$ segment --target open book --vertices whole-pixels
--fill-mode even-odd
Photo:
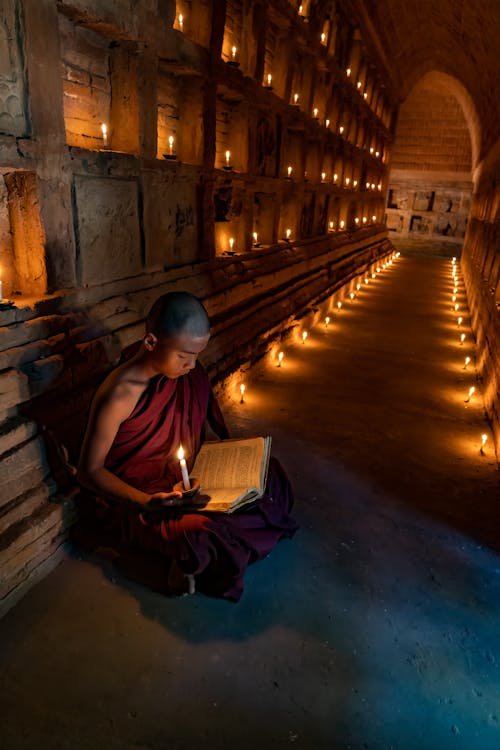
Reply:
[[[204,443],[196,459],[191,475],[200,482],[201,490],[193,502],[193,507],[204,510],[230,513],[262,496],[265,490],[270,455],[271,437],[257,437],[246,439],[238,439],[208,442]]]

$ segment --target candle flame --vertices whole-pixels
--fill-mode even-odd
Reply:
[[[245,384],[243,382],[240,386],[240,392],[242,396],[244,395],[246,388]]]
[[[228,164],[229,164],[231,153],[229,150],[226,150],[225,155],[227,165]]]
[[[102,133],[103,137],[106,137],[107,133],[107,125],[104,123],[102,123],[101,128]]]
[[[281,363],[283,359],[284,355],[283,351],[280,351],[278,357],[279,363]]]
[[[308,335],[307,331],[303,331],[302,336],[302,341],[304,344],[306,340]]]
[[[483,445],[483,448],[486,443],[488,438],[487,434],[482,434],[481,439],[482,447]]]
[[[234,59],[235,59],[237,51],[237,47],[235,46],[233,46],[231,50],[233,60]]]
[[[229,239],[229,244],[232,251],[234,244],[234,238],[232,237],[230,238]]]
[[[181,445],[178,450],[177,455],[178,459],[180,460],[184,459],[185,455],[183,447]]]

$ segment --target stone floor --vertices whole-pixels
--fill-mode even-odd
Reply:
[[[451,301],[450,262],[434,258],[403,257],[361,291],[358,298],[334,315],[328,331],[317,325],[305,344],[289,347],[281,370],[269,363],[248,383],[247,402],[228,408],[234,435],[273,433],[274,450],[292,477],[297,495],[296,516],[303,527],[294,540],[281,543],[268,559],[248,570],[245,595],[238,605],[196,596],[170,600],[118,575],[111,563],[72,554],[0,621],[0,745],[3,750],[51,749],[92,750],[189,750],[201,748],[280,748],[376,750],[500,750],[500,544],[498,472],[490,446],[480,455],[480,434],[488,431],[478,397],[463,403],[475,372],[462,370],[464,355],[473,353],[469,342],[460,347]]]

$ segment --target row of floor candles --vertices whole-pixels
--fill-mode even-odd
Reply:
[[[356,298],[356,293],[361,290],[363,284],[368,285],[371,279],[375,279],[378,273],[390,267],[396,259],[400,257],[400,252],[395,252],[387,260],[376,266],[375,270],[370,273],[359,278],[355,287],[356,291],[351,291],[348,296],[352,303]],[[455,257],[451,260],[452,266],[452,311],[457,314],[457,325],[460,331],[460,329],[464,321],[457,298],[459,281],[457,262]],[[488,438],[487,434],[483,433],[481,436],[479,452],[483,455],[485,454],[485,448]],[[245,397],[246,387],[245,383],[240,383],[240,403],[245,403]],[[471,386],[468,391],[465,398],[465,403],[469,403],[476,390],[475,386]],[[285,357],[284,351],[279,351],[277,367],[281,368]],[[465,356],[463,369],[466,371],[471,362],[471,356]],[[308,336],[308,330],[304,329],[301,335],[302,344],[306,343]],[[463,346],[466,339],[466,334],[461,331],[459,339],[460,346]],[[324,318],[324,325],[327,330],[331,319],[328,315]],[[342,307],[342,301],[339,300],[336,304],[338,312]]]
[[[464,319],[461,313],[460,305],[457,301],[457,294],[459,290],[459,275],[456,257],[453,257],[451,262],[452,266],[452,296],[451,294],[452,304],[451,309],[457,316],[457,326],[460,331]],[[485,448],[488,438],[487,433],[482,433],[480,443],[479,451],[483,456],[485,453]],[[471,386],[468,390],[464,400],[466,404],[470,402],[476,390],[475,386]],[[465,355],[463,369],[467,370],[471,362],[471,356]],[[466,339],[466,334],[461,331],[459,338],[460,346],[463,346]]]

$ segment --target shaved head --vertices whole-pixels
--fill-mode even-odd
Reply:
[[[197,338],[208,336],[210,332],[210,325],[208,315],[204,306],[195,296],[187,292],[171,292],[161,296],[155,301],[146,318],[146,333],[152,333],[158,338],[172,338],[186,335]]]

